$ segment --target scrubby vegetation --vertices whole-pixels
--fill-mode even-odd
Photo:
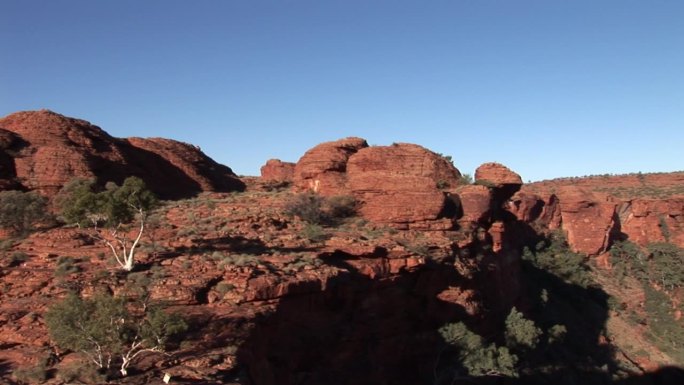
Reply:
[[[47,199],[36,192],[6,191],[0,191],[0,227],[8,229],[17,235],[24,235],[36,225],[49,220],[50,216],[47,210]]]
[[[678,319],[676,313],[684,311],[684,307],[679,296],[680,290],[684,285],[684,249],[668,243],[652,243],[643,248],[628,241],[615,243],[611,249],[612,260],[617,279],[621,281],[628,277],[634,278],[640,283],[645,295],[645,301],[642,309],[631,309],[630,318],[636,323],[648,326],[648,336],[659,348],[680,362],[684,362],[684,320]]]
[[[342,219],[356,215],[356,202],[354,198],[350,196],[342,196],[324,197],[318,194],[308,192],[294,195],[290,198],[285,207],[285,213],[290,216],[297,217],[310,224],[319,225],[330,225],[335,224]]]

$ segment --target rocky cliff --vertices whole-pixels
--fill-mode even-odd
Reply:
[[[684,173],[633,174],[618,176],[602,176],[582,178],[564,178],[527,185],[514,197],[512,210],[519,219],[527,221],[541,228],[554,229],[561,228],[567,233],[569,243],[576,251],[591,255],[598,255],[606,251],[613,242],[621,240],[629,240],[642,246],[654,242],[670,242],[684,248]]]

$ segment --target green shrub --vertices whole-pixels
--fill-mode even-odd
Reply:
[[[536,327],[533,321],[526,319],[514,306],[505,321],[505,334],[507,346],[514,348],[532,349],[536,347],[539,342],[540,337],[542,333],[540,329]]]
[[[304,226],[301,233],[302,237],[312,242],[316,243],[325,241],[328,237],[328,235],[324,229],[324,228],[319,225],[315,224],[311,224],[309,223]]]
[[[260,264],[261,262],[259,258],[253,255],[247,254],[228,254],[223,256],[218,265],[221,270],[227,266],[245,267],[250,266],[254,267]]]
[[[77,264],[80,260],[65,256],[60,256],[57,261],[57,264],[54,272],[55,276],[59,278],[63,278],[67,276],[81,271],[80,267]]]
[[[284,210],[287,215],[298,217],[304,221],[311,224],[323,224],[327,219],[327,217],[323,210],[323,205],[324,199],[320,195],[313,193],[302,193],[294,196],[287,202]]]
[[[22,235],[29,231],[36,225],[47,220],[50,216],[47,210],[47,199],[35,192],[7,191],[0,191],[0,227],[9,229],[15,233]]]
[[[96,367],[89,363],[85,364],[81,363],[72,363],[72,364],[61,366],[56,373],[56,378],[65,383],[72,383],[76,381],[87,384],[104,384],[107,380],[106,376],[99,371]]]
[[[356,215],[357,209],[357,204],[356,199],[352,196],[344,195],[339,196],[333,196],[325,199],[325,206],[327,213],[328,217],[335,219],[346,218]]]
[[[12,266],[17,266],[24,262],[28,260],[28,256],[26,253],[19,251],[15,251],[10,255],[9,260],[9,266],[14,267]]]
[[[310,224],[323,225],[335,225],[338,220],[356,215],[357,205],[354,196],[344,196],[323,197],[317,194],[310,192],[295,195],[287,201],[284,212],[290,216],[295,216]]]
[[[462,185],[469,185],[474,183],[473,178],[471,174],[465,173],[464,175],[463,173],[459,179],[459,184]]]
[[[29,384],[40,384],[45,382],[48,378],[47,371],[47,360],[42,358],[36,365],[27,367],[21,367],[16,369],[13,373],[14,378],[20,383]]]

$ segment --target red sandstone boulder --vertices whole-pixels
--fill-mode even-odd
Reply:
[[[476,169],[475,176],[475,181],[483,184],[490,185],[497,188],[501,188],[508,185],[515,185],[519,186],[523,184],[521,177],[516,173],[512,171],[504,165],[497,163],[486,163],[481,165]]]
[[[98,127],[86,121],[67,117],[47,110],[14,113],[0,120],[0,128],[4,129],[0,136],[0,142],[12,151],[5,149],[0,156],[0,163],[10,167],[0,175],[6,185],[14,180],[22,187],[40,192],[49,196],[54,195],[63,186],[74,178],[96,178],[101,185],[108,181],[120,182],[128,176],[138,176],[145,180],[149,187],[162,198],[187,197],[202,191],[230,191],[243,189],[244,185],[229,168],[213,161],[194,146],[166,139],[147,139],[133,138],[129,140],[114,138]]]
[[[319,144],[306,152],[296,164],[294,172],[294,180],[295,188],[301,191],[310,190],[323,195],[345,195],[349,193],[347,186],[347,162],[351,156],[361,149],[368,147],[367,143],[363,138],[350,137],[341,140]]]
[[[595,256],[605,251],[609,245],[610,236],[614,229],[614,218],[616,203],[609,197],[588,191],[578,187],[566,186],[558,190],[563,229],[567,236],[568,243],[573,251]]]
[[[452,226],[451,219],[456,214],[447,212],[448,202],[444,188],[458,186],[460,173],[451,163],[442,157],[420,146],[412,144],[397,144],[390,146],[375,146],[361,149],[349,158],[346,168],[349,189],[360,203],[360,210],[362,215],[372,221],[396,225],[401,228],[432,229],[447,229]]]
[[[260,168],[262,180],[266,181],[283,182],[290,182],[294,179],[294,175],[296,163],[284,162],[278,159],[271,159],[266,162],[266,164]]]

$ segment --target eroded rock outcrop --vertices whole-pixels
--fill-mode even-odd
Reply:
[[[278,159],[269,159],[266,163],[260,170],[262,180],[266,181],[277,182],[292,182],[294,178],[295,168],[296,164],[289,162],[284,162]]]
[[[361,149],[369,146],[363,138],[350,137],[341,140],[319,144],[306,152],[297,163],[294,172],[294,182],[295,188],[301,191],[314,191],[322,195],[344,195],[349,193],[347,186],[347,163],[350,157]]]
[[[612,176],[606,175],[581,178],[564,178],[534,183],[526,186],[510,200],[508,210],[521,220],[542,231],[562,228],[568,236],[568,241],[573,249],[593,255],[603,252],[615,241],[627,240],[643,246],[653,242],[670,242],[684,248],[684,197],[682,193],[683,172],[673,173],[635,174]]]
[[[648,199],[636,199],[621,203],[618,207],[618,215],[621,225],[620,230],[630,240],[642,246],[652,242],[670,242],[684,248],[684,197],[675,197],[666,200]]]
[[[596,194],[578,187],[566,186],[559,189],[557,195],[559,199],[563,230],[566,234],[568,243],[573,251],[591,255],[597,255],[607,250],[615,224],[614,218],[616,206],[616,202],[606,195]]]
[[[128,176],[138,176],[145,180],[152,190],[163,198],[176,198],[190,196],[202,191],[228,191],[244,189],[244,185],[228,167],[216,163],[197,148],[188,144],[166,139],[120,139],[112,137],[100,128],[83,120],[71,118],[46,110],[14,113],[0,120],[2,151],[0,161],[3,165],[2,185],[12,185],[38,191],[47,196],[53,195],[63,186],[74,178],[93,178],[102,184],[108,181],[120,182]]]
[[[378,146],[362,149],[350,158],[347,166],[348,188],[361,204],[361,212],[363,216],[375,222],[392,224],[404,228],[437,229],[449,229],[452,225],[451,219],[456,215],[448,206],[449,201],[443,189],[452,186],[458,186],[460,173],[451,163],[442,157],[420,146],[412,144],[397,144],[390,146]]]

